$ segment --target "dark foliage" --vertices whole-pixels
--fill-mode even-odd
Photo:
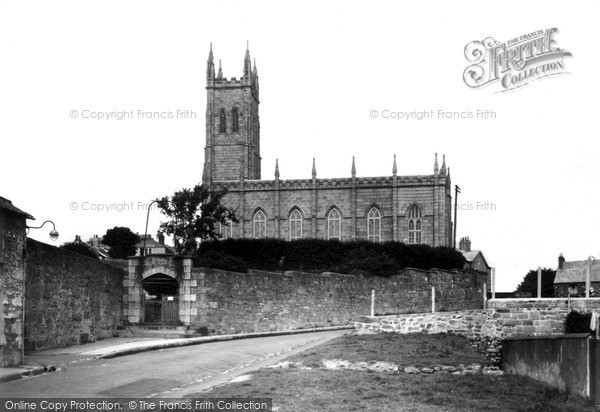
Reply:
[[[591,313],[583,313],[576,311],[571,311],[567,316],[565,322],[565,333],[592,333],[592,330],[590,328],[591,317]]]
[[[530,270],[526,275],[523,280],[518,286],[515,292],[529,292],[532,297],[537,297],[537,270]],[[542,297],[554,297],[554,282],[556,271],[552,269],[544,268],[542,270]]]
[[[247,272],[248,268],[246,262],[236,257],[218,252],[213,251],[209,251],[200,256],[194,258],[194,266],[199,267],[204,267],[244,273]]]
[[[81,243],[72,242],[68,242],[60,246],[59,248],[65,250],[85,256],[94,259],[99,259],[96,253],[90,249],[90,247],[85,244]]]
[[[139,236],[126,227],[115,227],[111,229],[108,229],[106,233],[103,237],[102,243],[106,245],[110,248],[108,253],[111,258],[116,259],[126,259],[130,256],[135,255],[136,251],[135,246],[140,240]]]
[[[156,200],[162,213],[170,219],[160,224],[160,228],[163,233],[174,236],[176,249],[178,254],[193,254],[197,249],[199,241],[209,239],[217,239],[221,237],[217,230],[218,224],[227,225],[238,221],[234,210],[221,204],[221,200],[226,195],[226,190],[220,191],[211,191],[203,185],[197,185],[190,189],[185,188],[175,192],[171,197],[167,196]]]
[[[307,239],[288,241],[277,239],[228,239],[223,241],[203,242],[194,257],[194,265],[224,269],[234,271],[233,267],[259,270],[280,271],[294,270],[318,273],[325,271],[344,273],[365,273],[381,276],[389,276],[404,268],[430,269],[435,268],[452,270],[463,268],[465,260],[461,253],[448,247],[433,247],[426,245],[408,245],[397,242],[374,243],[366,241],[344,242],[333,240]],[[225,261],[230,262],[232,266],[225,265]]]

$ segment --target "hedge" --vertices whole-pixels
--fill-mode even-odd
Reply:
[[[573,310],[567,316],[565,322],[565,333],[592,333],[590,326],[592,313],[583,313]]]
[[[389,276],[402,269],[408,268],[429,269],[435,268],[451,270],[464,268],[466,261],[461,253],[449,247],[434,247],[426,245],[409,245],[398,242],[377,243],[366,241],[342,242],[335,240],[305,239],[290,241],[275,239],[229,239],[221,241],[211,241],[203,242],[194,256],[194,266],[200,266],[242,272],[248,269],[275,271],[295,270],[316,273],[327,271],[352,274],[363,273],[381,276]]]

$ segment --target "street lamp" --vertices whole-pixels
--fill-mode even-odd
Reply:
[[[53,229],[49,232],[49,236],[52,241],[56,241],[58,239],[59,235],[55,228],[55,224],[51,221],[49,220],[44,221],[41,226],[35,227],[28,226],[25,228],[30,229],[39,229],[43,227],[46,223],[51,223],[53,227]]]
[[[147,233],[148,227],[149,215],[151,208],[151,206],[155,203],[157,203],[163,200],[156,199],[151,202],[148,206],[147,216],[145,230],[144,238],[143,247],[141,251],[140,256],[144,257],[146,252],[146,250],[145,245],[146,247]],[[169,200],[165,200],[169,203],[174,206],[173,202]]]

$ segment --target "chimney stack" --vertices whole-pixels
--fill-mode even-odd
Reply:
[[[469,238],[470,237],[464,237],[460,239],[459,246],[459,250],[467,252],[470,252],[471,250],[471,242]]]
[[[564,258],[562,253],[561,252],[558,258],[558,269],[563,269],[564,261],[565,263],[565,258]]]
[[[165,239],[165,237],[163,233],[162,232],[158,232],[157,235],[158,242],[162,245],[164,245]]]

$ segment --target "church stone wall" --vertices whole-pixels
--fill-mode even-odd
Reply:
[[[422,214],[422,234],[421,243],[437,246],[451,244],[451,237],[449,180],[447,176],[438,174],[429,176],[318,179],[215,182],[215,189],[227,189],[228,193],[223,200],[224,204],[236,210],[240,222],[233,225],[233,238],[253,238],[253,218],[256,211],[261,209],[267,217],[267,237],[289,239],[289,215],[293,208],[299,208],[303,218],[303,238],[327,238],[327,214],[334,207],[340,211],[342,222],[342,240],[367,239],[367,214],[371,207],[377,207],[381,214],[381,242],[394,240],[409,243],[407,210],[413,205],[418,205]]]
[[[122,269],[27,238],[26,277],[26,287],[27,297],[25,305],[25,350],[31,351],[62,347],[95,341],[115,336],[117,327],[121,324],[123,295],[122,288],[125,273]]]
[[[436,287],[436,310],[446,311],[481,308],[483,304],[483,284],[485,276],[478,272],[433,270],[429,271],[408,269],[390,277],[365,277],[331,273],[315,274],[296,272],[277,273],[254,271],[245,274],[205,268],[192,268],[192,277],[197,283],[196,316],[192,317],[192,328],[207,327],[210,334],[222,334],[299,329],[323,326],[351,325],[359,316],[368,315],[371,309],[371,292],[375,290],[375,312],[381,314],[431,312],[431,287]]]

